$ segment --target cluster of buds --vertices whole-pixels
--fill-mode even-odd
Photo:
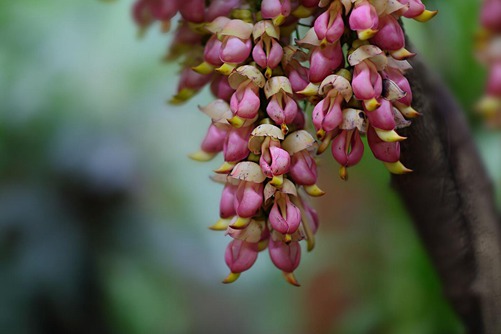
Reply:
[[[288,282],[298,286],[294,273],[299,264],[301,255],[300,241],[305,239],[308,251],[314,248],[314,236],[318,228],[318,216],[309,203],[309,198],[325,194],[318,186],[316,158],[331,146],[332,157],[340,164],[340,177],[347,180],[347,169],[360,161],[365,150],[361,136],[366,136],[371,151],[392,173],[403,174],[411,171],[400,163],[400,141],[405,139],[395,131],[410,124],[410,119],[420,114],[412,108],[412,91],[404,73],[411,68],[406,59],[415,55],[405,49],[404,34],[398,20],[405,17],[425,22],[437,13],[425,9],[420,0],[138,0],[134,8],[134,16],[142,31],[156,20],[164,29],[170,27],[170,20],[179,12],[181,18],[167,58],[179,60],[182,65],[181,78],[177,93],[170,101],[175,104],[184,103],[208,84],[216,100],[199,109],[212,120],[200,150],[190,156],[197,161],[209,161],[221,152],[225,161],[215,171],[213,180],[224,185],[220,202],[220,219],[209,228],[226,232],[232,239],[226,250],[225,259],[230,271],[225,283],[233,282],[254,264],[260,252],[267,249],[274,265],[282,271]],[[315,128],[314,136],[307,130]]]
[[[484,0],[481,11],[480,18],[481,30],[478,35],[477,42],[477,53],[478,59],[488,68],[488,76],[485,94],[478,103],[478,109],[486,118],[490,125],[497,127],[501,127],[501,0]]]

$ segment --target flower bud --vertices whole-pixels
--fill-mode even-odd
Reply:
[[[352,130],[342,130],[332,141],[332,154],[335,159],[341,166],[346,167],[350,167],[356,165],[361,159],[363,155],[364,151],[364,145],[361,139],[359,131],[356,129]]]
[[[382,98],[380,98],[377,100],[380,105],[379,107],[372,111],[367,111],[366,109],[366,114],[370,124],[374,127],[380,129],[384,130],[389,131],[394,129],[396,125],[393,111],[393,107],[391,102]]]
[[[335,44],[324,46],[326,47],[318,47],[314,48],[311,54],[310,63],[310,67],[309,78],[310,82],[315,83],[321,82],[323,80],[329,75],[333,73],[343,62],[344,58],[340,43],[335,43]]]
[[[224,146],[224,142],[227,135],[227,128],[221,126],[219,127],[214,124],[211,124],[205,137],[202,142],[201,148],[204,152],[211,153],[217,153],[222,151]]]
[[[179,10],[182,17],[186,20],[190,22],[197,23],[201,23],[205,21],[205,0],[179,0],[179,6],[180,6]]]
[[[217,37],[216,35],[213,35],[208,41],[204,49],[204,60],[209,64],[213,66],[219,66],[223,64],[223,63],[220,58],[222,43]]]
[[[437,11],[431,11],[427,10],[421,0],[398,0],[401,4],[409,6],[408,8],[402,11],[402,15],[407,18],[412,18],[416,20],[421,22],[425,22],[429,20],[434,17],[437,13]]]
[[[271,238],[269,245],[269,251],[270,257],[275,266],[279,269],[287,273],[292,273],[298,266],[300,261],[301,255],[301,248],[298,241],[293,241],[288,244],[285,243],[280,240],[276,241]]]
[[[367,134],[367,139],[371,150],[376,158],[377,159],[384,162],[393,163],[398,162],[400,158],[400,142],[385,142],[381,140],[375,131],[373,127],[369,127]]]
[[[340,94],[338,94],[333,97],[329,96],[319,102],[315,107],[312,114],[313,123],[317,132],[321,130],[328,132],[332,131],[338,127],[341,123],[343,119],[341,107],[341,103],[343,102],[343,96]]]
[[[369,100],[377,98],[381,95],[382,91],[382,79],[380,75],[377,70],[376,66],[369,60],[365,60],[355,65],[352,82],[352,86],[355,97],[359,100]]]
[[[165,22],[169,21],[176,14],[179,9],[179,0],[139,0],[134,3],[132,14],[135,21],[142,29],[146,28],[155,20]]]
[[[212,82],[210,87],[211,89],[212,94],[219,99],[229,102],[231,98],[235,91],[229,84],[228,79],[228,77],[223,75],[217,74]]]
[[[230,127],[223,146],[224,156],[225,161],[230,162],[236,162],[240,161],[244,159],[249,155],[249,151],[247,145],[250,135],[252,131],[252,127],[244,127],[238,128]]]
[[[272,228],[276,231],[282,234],[290,235],[296,232],[301,222],[301,214],[299,208],[294,205],[289,199],[289,195],[278,192],[275,195],[275,199],[274,204],[270,212],[269,216],[269,220]]]
[[[280,44],[275,39],[271,38],[263,38],[253,47],[252,55],[254,60],[261,68],[266,69],[273,69],[277,67],[280,63],[282,59],[283,55],[283,50]]]
[[[211,79],[213,75],[207,74],[200,74],[196,72],[190,68],[185,68],[181,73],[177,91],[177,94],[172,98],[170,102],[174,104],[179,104],[184,102],[188,100],[192,97],[208,83]]]
[[[401,27],[397,20],[391,15],[386,15],[379,18],[378,32],[371,38],[371,42],[379,47],[384,50],[393,51],[399,50],[405,48],[405,37]]]
[[[234,206],[236,212],[239,217],[246,218],[250,218],[257,214],[263,202],[263,183],[257,183],[244,181],[240,181],[235,195]]]
[[[220,60],[225,63],[233,63],[237,64],[242,63],[248,58],[251,52],[252,46],[250,39],[244,40],[234,36],[230,36],[225,38],[221,48],[220,56]]]
[[[224,17],[229,16],[232,9],[238,8],[241,4],[243,0],[212,0],[209,5],[207,9],[206,16],[206,21],[210,22],[219,17]]]
[[[370,38],[377,32],[377,28],[379,23],[379,19],[376,10],[373,5],[366,0],[356,1],[355,7],[350,14],[349,23],[351,30],[357,31],[360,40],[365,40]]]
[[[260,165],[264,174],[269,178],[273,178],[275,176],[279,176],[284,174],[288,172],[290,168],[291,159],[289,153],[279,147],[275,146],[270,146],[269,149],[263,150],[260,159]]]
[[[233,19],[226,22],[223,28],[220,32],[220,36],[222,36],[222,44],[220,52],[220,60],[225,63],[234,64],[239,64],[245,62],[251,53],[252,47],[252,43],[250,39],[253,29],[253,25],[237,19]]]
[[[259,88],[252,82],[243,82],[237,89],[231,98],[230,103],[230,107],[232,112],[237,116],[247,119],[252,119],[257,116],[261,102],[259,96]]]
[[[258,253],[257,243],[250,243],[242,240],[234,239],[228,244],[226,249],[225,256],[225,261],[227,265],[230,269],[233,274],[238,274],[251,268],[257,259]]]
[[[299,185],[312,185],[316,184],[317,180],[317,166],[315,161],[311,155],[307,150],[303,150],[293,154],[291,161],[291,166],[289,174],[294,182]]]
[[[279,25],[290,15],[291,9],[291,4],[290,0],[262,0],[261,9],[261,14],[263,18],[268,19],[273,19],[275,25]]]
[[[234,202],[235,194],[237,190],[237,186],[230,183],[226,183],[221,196],[220,203],[220,217],[224,219],[230,218],[236,215],[236,212],[234,206]]]
[[[315,20],[314,25],[314,29],[317,36],[319,40],[324,40],[329,43],[335,43],[340,39],[344,32],[345,28],[343,19],[342,15],[342,11],[340,2],[336,1],[331,3],[330,7]]]

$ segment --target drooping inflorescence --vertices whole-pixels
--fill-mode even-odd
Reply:
[[[481,29],[477,37],[477,58],[488,68],[488,77],[484,96],[481,99],[478,104],[478,109],[485,117],[488,123],[494,127],[501,128],[501,0],[484,0],[481,10],[480,21]]]
[[[224,162],[215,172],[213,180],[224,184],[220,202],[220,218],[210,229],[225,231],[232,239],[226,250],[225,259],[231,273],[223,282],[233,282],[254,264],[259,252],[267,248],[272,261],[291,284],[298,285],[293,273],[299,264],[301,255],[300,241],[305,238],[308,250],[313,249],[319,219],[308,201],[308,196],[320,196],[324,194],[317,184],[316,156],[331,148],[332,156],[340,165],[340,178],[347,179],[347,169],[360,161],[364,152],[362,136],[366,135],[370,150],[393,173],[400,174],[410,172],[400,161],[400,140],[405,140],[395,130],[411,125],[409,120],[420,114],[412,108],[412,94],[409,82],[404,75],[412,66],[405,60],[414,55],[405,48],[405,38],[399,21],[402,16],[425,22],[437,13],[425,9],[420,0],[137,0],[133,10],[134,17],[142,31],[157,20],[165,30],[179,11],[180,18],[167,59],[178,59],[182,65],[179,88],[171,103],[184,103],[208,84],[216,100],[199,109],[212,120],[199,152],[190,155],[194,160],[209,161],[222,151]],[[314,127],[314,136],[309,130]]]

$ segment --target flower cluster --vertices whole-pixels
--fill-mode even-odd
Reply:
[[[481,11],[480,21],[482,30],[480,31],[477,42],[478,56],[479,60],[487,66],[488,70],[488,76],[485,95],[478,103],[478,108],[481,113],[484,114],[488,122],[495,127],[501,127],[501,0],[484,0]]]
[[[400,141],[406,139],[398,135],[397,129],[410,125],[410,119],[420,114],[412,108],[412,91],[404,73],[411,68],[406,59],[415,55],[405,49],[405,37],[398,19],[405,17],[425,22],[437,13],[425,9],[420,0],[138,0],[133,11],[135,19],[142,30],[158,20],[164,29],[170,27],[171,20],[178,11],[181,17],[168,58],[181,60],[182,69],[178,92],[170,101],[175,104],[185,102],[208,84],[216,99],[200,110],[212,120],[199,152],[190,155],[194,160],[209,161],[221,152],[225,161],[215,172],[214,180],[224,184],[220,202],[220,218],[210,229],[225,231],[233,239],[226,248],[225,260],[231,272],[224,282],[233,282],[254,264],[259,252],[268,249],[271,260],[291,284],[298,285],[293,273],[299,264],[301,255],[300,240],[306,240],[308,251],[314,248],[314,235],[318,227],[318,216],[308,203],[308,196],[320,196],[324,194],[317,184],[316,157],[331,147],[332,156],[340,165],[340,178],[347,179],[347,169],[360,161],[365,150],[361,136],[366,135],[370,150],[392,173],[403,174],[411,171],[400,163]],[[308,131],[314,127],[316,139]]]

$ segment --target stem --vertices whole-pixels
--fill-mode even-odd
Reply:
[[[407,175],[393,176],[392,183],[403,199],[443,284],[444,293],[465,325],[468,333],[501,333],[501,244],[500,217],[496,209],[492,183],[485,170],[462,111],[448,90],[418,59],[412,62],[414,69],[408,76],[412,86],[415,108],[424,115],[414,121],[412,126],[402,131],[402,135],[409,137],[401,145],[403,163],[415,171]]]

